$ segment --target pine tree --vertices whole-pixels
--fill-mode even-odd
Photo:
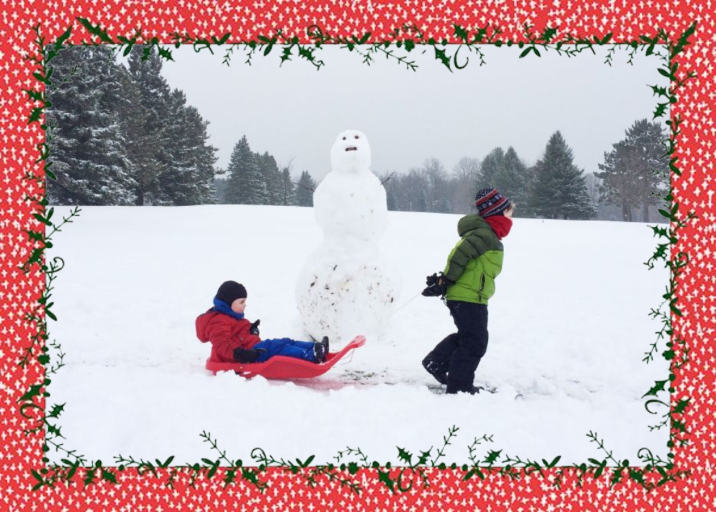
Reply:
[[[529,176],[526,165],[521,161],[513,147],[509,147],[503,159],[501,172],[496,176],[495,185],[498,190],[503,196],[507,197],[517,205],[524,205],[527,203],[528,193],[530,187]]]
[[[213,204],[215,195],[213,180],[216,172],[215,165],[218,159],[216,155],[219,149],[208,143],[209,139],[208,129],[209,121],[204,120],[196,107],[190,106],[186,108],[187,138],[192,154],[194,166],[192,173],[193,184],[192,191],[192,204]]]
[[[417,202],[415,206],[415,211],[420,212],[429,212],[429,201],[426,189],[422,188],[418,191],[417,198]]]
[[[256,154],[258,164],[266,185],[268,194],[268,204],[275,205],[282,204],[283,198],[282,176],[274,157],[265,151],[262,155]]]
[[[494,149],[486,156],[482,162],[480,170],[476,180],[476,191],[480,189],[496,187],[496,182],[499,175],[503,172],[504,166],[504,159],[505,155],[503,149],[498,147]]]
[[[528,218],[533,218],[537,216],[532,203],[533,191],[536,181],[537,169],[535,164],[525,170],[526,177],[526,189],[525,198],[523,203],[518,203],[518,207],[519,217]]]
[[[251,204],[255,205],[268,204],[269,197],[265,182],[255,155],[251,150],[245,134],[234,147],[228,168],[229,175],[224,198],[225,203],[232,204]]]
[[[213,203],[215,194],[213,181],[216,148],[208,144],[207,122],[203,120],[197,109],[186,104],[186,95],[181,91],[176,89],[171,92],[169,116],[170,122],[166,124],[166,133],[171,142],[167,150],[171,157],[164,172],[158,176],[158,189],[156,195],[160,203],[180,206],[185,205]]]
[[[136,192],[136,205],[143,205],[149,202],[153,204],[171,204],[171,200],[166,194],[161,192],[162,181],[166,183],[167,179],[162,180],[162,174],[170,172],[171,156],[171,142],[168,125],[171,121],[170,112],[170,89],[166,81],[161,75],[162,62],[158,54],[153,48],[146,60],[142,60],[145,46],[136,44],[131,50],[128,61],[130,74],[136,86],[139,103],[128,108],[136,111],[136,117],[127,119],[127,123],[133,123],[134,140],[129,140],[130,144],[138,144],[141,149],[135,153],[134,165],[135,179],[138,184]]]
[[[227,176],[223,189],[222,204],[237,204],[242,194],[240,187],[242,186],[239,174],[239,169],[243,164],[242,160],[245,155],[246,151],[243,147],[242,143],[246,140],[245,135],[240,141],[236,143],[233,149],[228,166],[226,170]],[[247,141],[245,146],[248,146]]]
[[[153,160],[156,151],[155,146],[157,142],[155,134],[145,134],[145,122],[146,110],[142,104],[141,93],[139,87],[128,70],[124,66],[120,66],[120,80],[122,91],[119,108],[120,112],[120,124],[129,161],[128,172],[134,181],[133,204],[138,205],[144,204],[144,193],[151,188],[153,174],[151,170],[156,164]]]
[[[529,201],[531,209],[539,216],[552,219],[585,219],[592,218],[596,213],[596,208],[590,201],[583,172],[573,164],[573,153],[558,130],[550,138],[547,144],[543,158],[535,164],[535,181],[530,194]]]
[[[621,142],[612,145],[612,150],[608,152],[604,152],[604,162],[597,165],[601,171],[594,174],[601,182],[599,186],[600,198],[600,204],[615,204],[622,207],[622,221],[631,221],[630,201],[633,191],[627,194],[627,187],[629,183],[629,178],[621,161],[617,154],[620,150]]]
[[[649,206],[657,204],[656,193],[668,188],[668,160],[663,143],[665,136],[662,126],[657,122],[650,122],[646,119],[637,120],[627,131],[622,152],[618,156],[623,159],[625,170],[632,178],[634,182],[634,205],[640,204],[642,208],[643,222],[649,222]]]
[[[313,206],[313,194],[317,186],[317,184],[311,176],[308,171],[304,170],[301,175],[297,184],[296,193],[296,206],[311,207]]]
[[[520,216],[529,216],[528,196],[531,185],[531,173],[520,159],[513,147],[510,146],[506,153],[499,147],[494,149],[486,156],[481,165],[480,172],[477,176],[475,189],[490,188],[496,188],[501,194],[520,206]]]
[[[120,69],[111,59],[111,52],[107,47],[66,47],[54,58],[52,83],[54,87],[49,89],[48,98],[52,105],[47,111],[47,122],[52,128],[53,139],[50,144],[50,158],[57,180],[48,180],[48,197],[52,203],[67,205],[123,205],[132,202],[134,181],[129,173],[129,163],[120,123]],[[70,81],[62,83],[65,78]]]
[[[287,165],[281,172],[281,191],[280,204],[284,206],[295,205],[295,187],[293,183],[289,168]]]

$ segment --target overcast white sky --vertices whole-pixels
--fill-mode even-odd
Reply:
[[[645,117],[651,120],[657,101],[648,85],[668,85],[668,80],[657,72],[661,60],[639,54],[629,66],[626,50],[617,51],[611,67],[605,64],[606,47],[568,59],[552,51],[519,59],[519,48],[482,47],[488,64],[480,66],[477,56],[462,49],[460,58],[470,55],[469,66],[451,73],[433,56],[433,48],[412,50],[409,57],[420,66],[416,73],[391,60],[380,59],[370,66],[363,64],[360,55],[334,47],[324,47],[318,55],[327,65],[317,71],[310,63],[297,57],[280,67],[280,47],[264,58],[258,51],[249,67],[242,52],[234,52],[230,66],[221,63],[226,48],[214,47],[215,56],[205,50],[197,54],[190,45],[172,49],[175,62],[165,62],[163,72],[171,87],[183,89],[189,101],[209,123],[210,142],[219,149],[217,167],[227,167],[234,144],[245,134],[253,151],[270,152],[281,165],[293,158],[292,174],[307,170],[318,180],[330,171],[329,150],[337,134],[346,129],[357,129],[367,134],[372,150],[373,172],[406,171],[431,157],[439,158],[449,172],[462,156],[482,158],[494,148],[512,146],[529,166],[540,158],[550,135],[559,129],[575,154],[575,163],[587,172],[597,171],[604,155],[634,121]]]

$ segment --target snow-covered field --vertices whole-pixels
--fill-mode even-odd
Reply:
[[[53,308],[60,321],[50,324],[51,338],[62,344],[66,364],[52,380],[49,403],[67,403],[60,422],[67,445],[88,458],[110,462],[119,454],[154,460],[174,455],[178,464],[216,456],[199,433],[209,431],[230,458],[249,461],[253,447],[285,459],[315,455],[317,463],[330,462],[340,449],[359,447],[371,460],[397,463],[397,445],[412,452],[440,446],[451,425],[460,427],[443,461],[468,462],[468,444],[487,433],[494,441],[480,447],[535,460],[562,455],[560,465],[604,457],[586,435],[594,430],[617,458],[634,460],[643,446],[664,457],[669,432],[647,429],[662,418],[645,412],[641,397],[656,381],[667,378],[667,364],[661,357],[647,365],[641,361],[660,326],[647,315],[659,302],[668,278],[666,269],[647,270],[644,264],[656,246],[650,228],[640,223],[516,220],[505,243],[505,263],[489,308],[489,345],[475,381],[497,387],[497,394],[437,396],[425,386],[434,382],[419,364],[424,355],[454,327],[447,309],[439,299],[419,296],[395,313],[384,339],[368,338],[368,343],[327,374],[312,381],[282,382],[224,374],[213,377],[203,368],[210,349],[195,338],[194,319],[208,308],[220,283],[231,278],[248,287],[247,319],[261,319],[261,336],[305,339],[295,302],[295,282],[303,262],[320,243],[322,235],[310,208],[251,206],[204,206],[196,207],[85,207],[77,220],[55,235],[51,256],[62,256],[67,262],[56,283]],[[380,249],[403,273],[402,305],[423,290],[425,276],[441,270],[456,239],[457,215],[392,212]],[[70,208],[56,207],[55,218],[68,215]]]

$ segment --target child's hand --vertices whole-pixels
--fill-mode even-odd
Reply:
[[[251,324],[249,331],[250,334],[258,336],[259,335],[259,331],[258,326],[260,324],[260,320],[257,320]]]
[[[434,274],[426,278],[426,283],[428,286],[423,290],[422,295],[425,296],[444,296],[447,290],[447,287],[454,284],[451,280],[447,279],[442,272],[439,274]]]

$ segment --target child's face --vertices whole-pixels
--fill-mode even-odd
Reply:
[[[243,313],[245,309],[246,305],[246,298],[240,298],[233,301],[231,307],[232,311],[236,313]]]
[[[504,212],[504,216],[510,218],[512,218],[514,210],[514,207],[510,207],[509,209]]]

